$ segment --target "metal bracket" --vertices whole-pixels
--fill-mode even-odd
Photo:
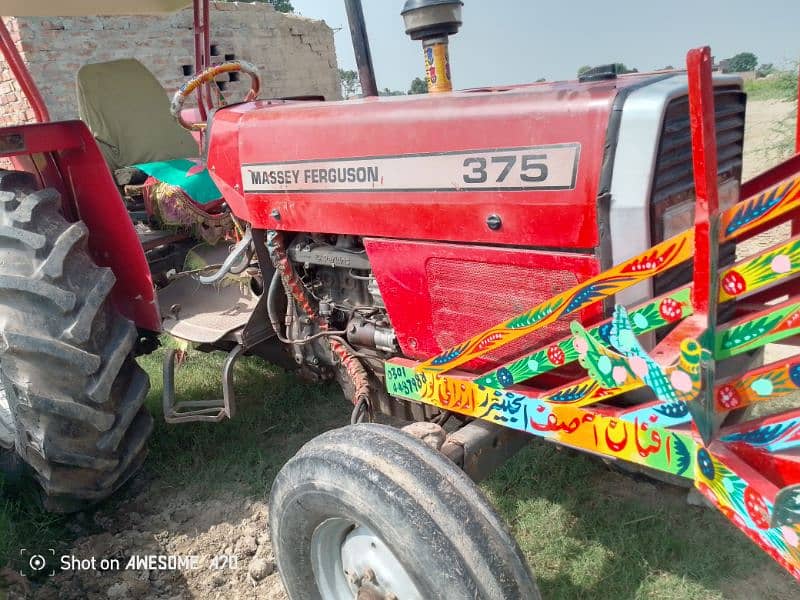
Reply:
[[[192,422],[219,422],[226,418],[233,418],[235,411],[235,395],[233,381],[233,374],[235,363],[244,351],[244,347],[237,344],[228,354],[223,367],[222,376],[223,400],[204,400],[175,402],[175,349],[168,349],[164,356],[163,369],[163,409],[165,421],[170,424]]]

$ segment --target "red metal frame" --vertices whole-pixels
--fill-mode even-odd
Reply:
[[[708,46],[701,49],[693,49],[687,54],[688,81],[694,177],[696,193],[695,216],[695,241],[693,303],[696,314],[701,314],[705,317],[711,309],[716,288],[713,274],[716,267],[716,261],[712,254],[712,246],[716,247],[715,233],[710,218],[718,212],[717,161],[713,89],[711,74],[712,58]]]
[[[161,329],[161,320],[148,265],[132,223],[119,197],[119,193],[103,158],[91,134],[81,121],[54,123],[46,127],[22,125],[2,129],[1,136],[19,136],[24,142],[19,150],[2,153],[13,161],[16,167],[35,174],[42,185],[56,188],[62,194],[64,215],[71,220],[83,220],[89,231],[89,247],[96,264],[111,267],[118,279],[111,296],[119,311],[142,328],[157,331]],[[4,22],[0,18],[0,49],[39,123],[51,121],[45,102]],[[210,65],[210,0],[194,0],[195,67],[198,73]],[[198,106],[203,120],[207,115],[206,107],[210,105],[210,90],[198,91]]]
[[[201,73],[211,65],[210,50],[210,0],[193,0],[193,24],[195,59],[195,74]],[[207,120],[207,111],[212,105],[208,84],[198,87],[197,96],[198,107],[202,121]]]
[[[70,220],[83,220],[89,231],[89,249],[97,265],[110,267],[118,279],[111,296],[118,310],[142,328],[158,331],[162,325],[149,268],[143,250],[107,165],[91,133],[83,121],[70,121],[9,127],[0,130],[1,137],[19,136],[22,146],[19,150],[0,153],[28,166],[27,170],[37,176],[42,187],[54,187],[62,194],[63,214]]]

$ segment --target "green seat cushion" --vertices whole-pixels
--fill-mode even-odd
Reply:
[[[205,204],[220,199],[222,195],[210,177],[207,168],[198,166],[196,162],[186,159],[174,159],[174,160],[135,164],[135,167],[158,180],[180,188],[195,202],[199,204]]]

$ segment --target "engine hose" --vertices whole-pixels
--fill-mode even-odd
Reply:
[[[369,385],[367,372],[360,360],[350,354],[349,350],[346,345],[334,338],[328,340],[332,352],[338,357],[349,379],[354,387],[353,402],[357,407],[363,402],[369,408]]]
[[[295,340],[291,340],[282,334],[282,327],[280,323],[280,317],[277,304],[277,298],[278,294],[283,288],[281,280],[280,272],[276,269],[270,283],[267,294],[267,306],[268,316],[271,325],[279,341],[286,344],[302,345],[323,337],[346,335],[346,331],[338,331],[324,330],[314,335],[301,339]]]
[[[330,332],[327,321],[319,316],[314,309],[301,282],[295,273],[287,255],[282,232],[272,230],[267,233],[266,245],[274,267],[279,275],[287,294],[292,299],[296,302],[309,318],[317,324],[321,332],[335,335],[340,332]],[[360,360],[351,354],[348,346],[338,339],[331,337],[328,341],[332,354],[341,362],[346,374],[354,388],[353,403],[356,407],[366,406],[369,411],[369,381],[367,372]],[[270,321],[274,317],[270,313]]]
[[[270,283],[267,294],[267,306],[268,316],[272,327],[280,341],[284,342],[285,338],[282,333],[281,321],[277,305],[277,296],[278,292],[282,287],[280,272],[276,269]]]
[[[267,235],[267,247],[274,267],[280,274],[281,279],[288,296],[294,299],[301,309],[312,320],[319,323],[320,320],[313,308],[302,284],[295,274],[292,265],[286,253],[282,232],[270,230]]]
[[[217,283],[223,280],[225,276],[235,268],[239,268],[235,273],[241,273],[249,264],[252,257],[252,251],[250,250],[252,243],[252,231],[248,228],[244,236],[234,247],[224,261],[221,267],[216,273],[207,276],[202,275],[197,278],[203,285],[209,285]]]

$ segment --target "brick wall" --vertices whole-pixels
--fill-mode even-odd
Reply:
[[[186,78],[181,66],[194,64],[192,13],[190,8],[173,14],[159,16],[50,18],[4,17],[5,22],[45,100],[53,120],[77,118],[75,74],[82,65],[124,58],[136,58],[152,71],[170,95]],[[330,99],[340,98],[340,87],[332,31],[324,22],[277,12],[268,4],[213,2],[211,8],[212,44],[218,52],[211,62],[222,62],[227,54],[252,62],[259,68],[262,80],[261,97],[320,94]],[[0,56],[0,126],[33,121],[33,115],[4,60]],[[226,97],[232,101],[241,98],[249,85],[249,77],[242,75],[240,82],[227,82]]]

